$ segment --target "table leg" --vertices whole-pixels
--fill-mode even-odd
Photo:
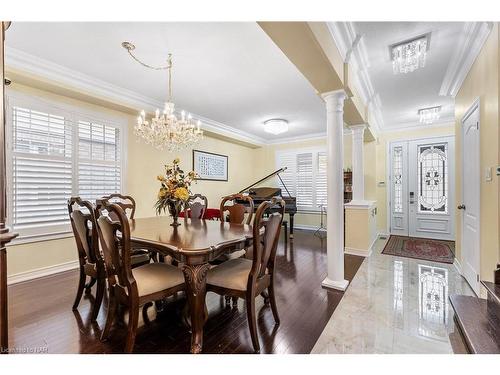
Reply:
[[[206,278],[210,265],[208,264],[192,265],[187,264],[183,266],[182,270],[184,274],[186,285],[186,292],[190,309],[191,319],[192,338],[191,341],[191,353],[196,354],[201,353],[203,342],[203,328],[205,321],[205,314],[206,308],[205,304],[206,286]]]

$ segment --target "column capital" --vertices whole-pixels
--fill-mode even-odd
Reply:
[[[349,129],[351,129],[353,134],[358,133],[358,134],[362,134],[367,127],[367,125],[365,124],[358,124],[360,125],[355,125],[349,126]]]
[[[354,139],[358,139],[362,140],[364,137],[364,130],[366,129],[366,125],[365,124],[362,124],[358,125],[350,126],[349,128],[352,132],[352,138]]]
[[[321,97],[327,102],[332,100],[343,101],[347,98],[347,94],[346,93],[343,89],[338,89],[340,90],[328,91],[330,92],[321,93]]]

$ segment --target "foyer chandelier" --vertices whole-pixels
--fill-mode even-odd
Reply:
[[[440,118],[440,116],[441,106],[437,106],[433,107],[425,108],[418,110],[418,114],[420,118],[420,123],[427,124],[431,124]]]
[[[393,70],[394,74],[407,73],[415,71],[420,67],[425,67],[426,56],[428,47],[428,35],[425,35],[412,40],[390,46],[393,65]]]
[[[172,84],[171,80],[172,68],[172,54],[168,54],[167,65],[158,67],[151,66],[139,60],[132,52],[136,47],[130,42],[123,42],[122,47],[126,49],[130,56],[141,65],[147,68],[155,70],[168,70],[168,98],[162,111],[156,109],[154,117],[149,120],[146,117],[146,111],[143,109],[137,119],[137,123],[134,128],[135,134],[146,142],[161,150],[165,149],[170,152],[182,150],[198,142],[203,136],[203,132],[200,128],[201,124],[199,120],[195,121],[189,113],[187,116],[185,111],[181,111],[180,116],[175,113],[175,106],[172,100]]]

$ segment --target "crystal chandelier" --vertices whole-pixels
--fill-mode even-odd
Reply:
[[[420,123],[427,124],[431,124],[440,118],[440,116],[441,106],[438,106],[434,107],[425,108],[418,110],[418,114],[420,117]]]
[[[426,36],[416,38],[416,39],[391,46],[391,51],[393,66],[393,70],[394,74],[413,72],[420,67],[424,67],[425,65],[426,55],[428,47],[428,37]]]
[[[203,132],[200,128],[201,124],[199,120],[195,122],[191,115],[181,111],[180,116],[176,115],[175,110],[175,106],[172,100],[172,86],[171,82],[172,62],[172,54],[168,55],[167,65],[162,67],[157,67],[151,66],[140,61],[132,52],[136,48],[131,42],[123,42],[122,45],[128,52],[132,58],[142,65],[153,70],[168,70],[168,99],[164,107],[163,111],[156,109],[154,117],[147,121],[145,110],[141,111],[134,129],[137,136],[142,138],[147,143],[161,150],[165,149],[170,152],[173,151],[179,151],[198,142],[203,136]]]

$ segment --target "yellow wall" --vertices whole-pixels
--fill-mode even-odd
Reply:
[[[480,209],[480,278],[491,281],[496,264],[499,260],[500,241],[499,234],[499,178],[494,174],[495,168],[500,163],[499,150],[499,78],[499,29],[496,22],[494,27],[462,85],[455,99],[456,135],[456,191],[457,203],[461,201],[462,168],[461,157],[462,153],[461,120],[464,114],[478,97],[480,101],[480,165],[481,175],[480,192],[481,196]],[[457,257],[461,262],[461,233],[462,215],[461,211],[457,210],[456,226],[457,242],[456,247]],[[485,181],[485,170],[488,166],[493,169],[493,178],[491,182]]]
[[[388,132],[380,133],[377,141],[376,150],[376,183],[375,185],[378,215],[377,220],[377,225],[379,233],[388,233],[389,229],[387,225],[387,166],[387,151],[390,142],[394,141],[414,139],[429,137],[440,136],[454,135],[455,129],[453,123],[448,126],[428,127],[422,129]],[[377,182],[385,182],[385,186],[377,186]]]
[[[132,195],[136,200],[137,206],[136,217],[155,215],[153,207],[158,187],[156,176],[163,172],[163,165],[170,162],[178,155],[181,159],[181,167],[188,169],[192,168],[192,153],[191,149],[175,154],[157,150],[150,146],[139,142],[133,133],[134,116],[81,101],[25,86],[13,83],[8,92],[17,92],[40,98],[44,100],[66,103],[80,108],[84,110],[91,110],[107,116],[120,117],[129,123],[128,129],[127,166],[126,170],[125,193]],[[192,187],[193,192],[200,192],[208,197],[210,207],[218,207],[222,196],[239,191],[247,185],[254,181],[255,167],[253,163],[253,149],[244,146],[209,137],[205,137],[195,148],[206,151],[224,154],[229,156],[229,182],[200,181]],[[13,245],[9,247],[8,256],[8,276],[66,263],[77,260],[77,254],[73,238],[65,238],[56,240],[42,241],[26,244]]]

